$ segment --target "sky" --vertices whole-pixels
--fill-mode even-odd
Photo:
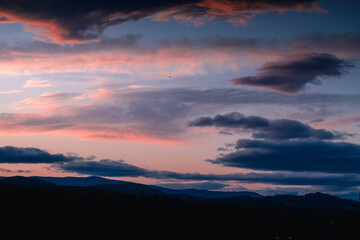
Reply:
[[[265,194],[291,193],[296,194],[319,191],[339,195],[358,194],[360,185],[360,68],[360,4],[355,0],[196,0],[174,1],[159,0],[149,1],[80,0],[76,1],[54,0],[3,0],[0,6],[0,176],[99,176],[142,183],[181,188],[193,188],[228,191],[250,190]]]

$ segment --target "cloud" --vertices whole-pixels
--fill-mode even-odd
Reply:
[[[0,91],[0,94],[8,94],[19,93],[22,91],[20,90],[10,90],[8,91]]]
[[[11,173],[29,173],[32,171],[26,170],[12,170],[8,169],[0,168],[0,172]]]
[[[220,106],[222,109],[226,106],[248,104],[252,104],[297,105],[308,105],[309,103],[318,104],[326,104],[331,103],[332,105],[342,102],[350,102],[355,104],[360,103],[360,95],[331,94],[321,93],[304,93],[293,95],[286,95],[275,92],[260,92],[248,90],[229,88],[199,89],[179,88],[172,88],[168,89],[154,89],[138,91],[131,91],[122,93],[114,91],[107,97],[111,98],[142,99],[151,99],[149,100],[158,99],[168,99],[185,103],[188,105],[202,105],[211,104],[214,106]]]
[[[72,101],[78,97],[81,97],[82,94],[78,93],[43,93],[45,94],[41,94],[39,97],[33,98],[26,98],[18,102],[16,102],[12,104],[12,108],[17,109],[27,109],[34,108],[39,110],[48,114],[52,112],[66,111],[64,110],[66,103],[67,103]]]
[[[333,174],[314,172],[316,173],[306,172],[297,172],[299,173],[289,172],[257,173],[256,172],[244,173],[214,174],[188,173],[180,173],[176,172],[151,170],[135,166],[127,163],[122,160],[117,161],[106,159],[107,160],[93,161],[85,161],[83,160],[56,164],[52,167],[67,172],[74,172],[79,174],[103,176],[108,177],[142,177],[160,180],[194,181],[224,181],[229,183],[219,183],[222,184],[230,184],[231,181],[246,183],[259,183],[281,185],[304,186],[323,186],[335,188],[348,188],[360,185],[360,179],[357,173],[352,174]]]
[[[208,64],[214,66],[213,71],[233,70],[237,68],[241,65],[248,65],[257,60],[266,61],[269,57],[264,55],[269,54],[272,58],[275,54],[268,51],[272,48],[268,43],[260,44],[258,40],[246,39],[225,40],[221,38],[202,40],[156,41],[152,44],[141,44],[139,41],[143,35],[126,35],[124,36],[110,39],[105,37],[96,42],[90,42],[79,44],[63,44],[34,41],[30,43],[20,44],[14,44],[0,43],[0,59],[1,73],[10,74],[32,73],[37,74],[41,73],[64,72],[81,72],[96,71],[110,73],[125,73],[138,75],[145,73],[152,73],[158,76],[168,71],[180,75],[203,74],[206,70]],[[253,60],[250,63],[245,57],[251,55]]]
[[[68,155],[58,154],[51,154],[43,150],[36,148],[24,148],[9,146],[0,147],[0,163],[25,163],[29,164],[46,163],[67,162],[81,159],[83,159],[77,156],[69,154]]]
[[[221,147],[219,147],[219,149],[218,147],[216,151],[228,151],[228,149]]]
[[[192,120],[188,125],[192,127],[219,127],[227,129],[229,131],[233,130],[236,132],[240,130],[252,131],[252,137],[260,139],[275,139],[279,140],[296,139],[307,139],[307,138],[323,140],[329,140],[345,138],[348,134],[333,132],[323,129],[315,129],[310,126],[299,121],[287,119],[282,119],[270,120],[266,118],[257,116],[246,116],[237,112],[234,112],[223,115],[217,115],[213,118],[209,117],[202,117]]]
[[[312,34],[301,36],[288,43],[290,45],[300,48],[308,49],[312,51],[319,52],[324,52],[331,53],[335,55],[349,58],[358,58],[360,54],[360,34],[356,33],[335,33],[331,34],[318,32]]]
[[[260,87],[274,90],[286,93],[294,93],[303,90],[308,83],[317,84],[321,84],[319,78],[328,77],[339,77],[345,74],[349,68],[354,67],[354,66],[350,61],[346,60],[340,59],[333,55],[324,53],[320,54],[316,53],[308,54],[294,56],[282,61],[276,62],[270,62],[264,65],[259,69],[259,73],[255,76],[241,77],[230,80],[231,83],[235,85],[246,85]]]
[[[185,173],[166,171],[151,170],[133,165],[121,160],[117,160],[104,159],[96,161],[94,156],[86,158],[71,154],[51,154],[46,151],[36,148],[22,148],[10,146],[0,147],[0,155],[1,163],[13,163],[11,164],[21,163],[34,164],[39,163],[52,164],[52,168],[67,172],[89,175],[94,175],[108,177],[142,177],[163,180],[194,181],[224,181],[227,183],[211,182],[199,183],[197,187],[216,188],[220,188],[227,185],[232,181],[247,183],[258,183],[282,185],[303,186],[325,186],[349,188],[360,185],[360,179],[356,171],[356,164],[353,164],[355,170],[348,174],[333,174],[314,172],[316,173],[306,172],[284,172],[262,173],[257,172],[243,173],[215,174]],[[20,173],[25,171],[19,170],[14,170],[0,169],[0,171],[16,173]]]
[[[176,89],[138,88],[123,88],[119,89],[99,89],[86,94],[74,93],[60,93],[46,94],[36,98],[28,98],[20,102],[16,107],[32,107],[38,111],[31,113],[0,113],[0,134],[34,134],[47,132],[70,135],[82,138],[112,141],[122,139],[156,142],[170,144],[181,143],[186,137],[187,131],[186,123],[192,118],[204,112],[208,112],[210,103],[213,111],[218,111],[248,105],[285,106],[305,106],[309,104],[326,104],[335,107],[345,103],[352,105],[360,104],[360,95],[316,94],[310,94],[286,95],[274,92],[267,92],[261,93],[254,91],[247,91],[240,89],[204,89],[206,90],[180,88]],[[315,131],[308,129],[310,134],[315,137],[316,133],[320,136],[321,130]],[[334,136],[344,135],[333,132]],[[272,124],[272,131],[277,132]],[[271,133],[269,127],[267,132]]]
[[[98,161],[75,161],[67,163],[61,164],[60,168],[65,171],[75,172],[83,174],[94,175],[113,177],[136,177],[143,176],[147,174],[147,170],[128,164],[121,160],[116,161],[105,159]]]
[[[316,39],[307,41],[300,39],[312,37],[308,35],[291,40],[285,40],[279,39],[271,40],[248,38],[225,38],[221,37],[194,39],[188,38],[177,40],[168,40],[164,39],[148,44],[141,44],[142,34],[130,34],[115,38],[102,37],[97,41],[75,44],[63,44],[46,42],[37,40],[26,43],[15,43],[9,44],[4,42],[0,43],[0,73],[7,74],[32,74],[62,72],[86,72],[91,71],[132,74],[136,76],[146,73],[147,78],[151,74],[157,78],[176,72],[178,76],[208,73],[208,66],[212,65],[211,72],[235,72],[242,68],[253,68],[254,65],[258,66],[267,62],[276,62],[289,55],[309,55],[313,52],[324,52],[344,57],[359,57],[360,53],[355,46],[354,52],[349,49],[345,52],[345,47],[326,45],[321,50],[316,44]],[[351,37],[330,35],[327,37],[335,42],[345,42],[339,45],[355,45],[358,37],[351,35]]]
[[[82,42],[97,39],[107,27],[123,23],[129,21],[136,21],[146,17],[156,15],[155,20],[166,20],[170,18],[176,19],[182,21],[192,21],[197,24],[218,19],[225,19],[235,22],[246,23],[246,20],[253,18],[255,14],[271,11],[275,11],[282,12],[294,10],[299,11],[324,11],[315,0],[268,1],[264,0],[249,1],[239,0],[228,1],[222,0],[193,0],[177,1],[155,0],[150,3],[145,0],[119,1],[107,0],[102,1],[92,0],[84,0],[74,1],[58,0],[52,1],[50,5],[46,0],[35,0],[30,3],[26,0],[20,0],[16,1],[8,0],[0,2],[0,14],[3,23],[8,22],[20,22],[26,24],[27,30],[41,35],[50,37],[53,41],[60,42]]]
[[[226,135],[233,135],[233,133],[226,131],[220,131],[219,134]]]
[[[194,22],[195,25],[201,25],[207,22],[219,19],[226,19],[230,22],[246,25],[248,21],[254,19],[255,14],[273,11],[284,12],[294,10],[299,11],[311,11],[326,12],[316,1],[310,0],[291,0],[286,2],[280,1],[272,1],[256,0],[252,1],[236,0],[231,1],[223,0],[205,0],[199,1],[192,6],[190,5],[184,8],[177,8],[157,14],[156,19],[159,20],[167,20],[171,18],[184,22]]]
[[[213,160],[206,161],[216,164],[220,164],[224,166],[235,167],[258,170],[273,171],[293,171],[297,172],[306,171],[332,173],[358,173],[360,169],[360,145],[343,142],[331,142],[319,140],[303,140],[281,141],[257,140],[239,139],[235,147],[237,151],[219,157]]]
[[[34,79],[29,79],[31,80],[27,80],[24,86],[22,87],[27,88],[44,87],[49,87],[53,85],[46,80]]]

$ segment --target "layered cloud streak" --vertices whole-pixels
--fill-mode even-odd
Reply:
[[[95,0],[84,0],[76,1],[54,0],[50,2],[45,0],[36,0],[31,2],[24,0],[17,0],[15,1],[5,0],[0,2],[0,15],[2,18],[2,22],[20,22],[26,24],[28,30],[41,35],[49,37],[54,41],[59,42],[82,42],[97,39],[107,27],[123,23],[129,21],[135,21],[150,16],[155,16],[155,20],[166,20],[171,18],[183,21],[192,21],[198,24],[219,19],[227,19],[234,22],[239,22],[245,24],[248,19],[253,17],[257,13],[272,11],[284,12],[293,10],[300,11],[324,11],[315,0],[268,1],[264,0],[249,1],[245,0],[195,0],[175,1],[155,0],[150,2],[142,0],[122,1],[105,0],[101,1]]]
[[[62,155],[64,154],[51,154],[43,150],[35,148],[21,148],[8,146],[0,148],[1,159],[6,159],[0,163],[24,163],[35,164],[42,163],[52,164],[52,168],[67,172],[88,175],[93,175],[111,177],[142,177],[161,180],[196,181],[218,181],[250,183],[257,183],[298,186],[319,186],[331,189],[343,189],[357,187],[360,183],[360,179],[357,174],[332,174],[316,173],[315,174],[307,173],[277,172],[273,173],[255,173],[257,172],[243,173],[215,174],[185,173],[166,171],[151,170],[133,165],[121,160],[117,160],[103,159],[95,162],[94,157],[85,158],[72,154]]]

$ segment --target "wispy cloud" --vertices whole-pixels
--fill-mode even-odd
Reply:
[[[0,94],[10,94],[23,92],[20,90],[10,90],[8,91],[0,91]]]
[[[5,43],[0,43],[2,50],[0,57],[0,73],[7,74],[51,73],[62,72],[84,72],[93,71],[110,73],[125,73],[137,75],[146,72],[148,78],[151,73],[157,75],[174,71],[179,75],[207,74],[206,66],[211,65],[214,72],[235,72],[244,67],[252,67],[267,63],[289,66],[289,60],[293,65],[295,61],[310,61],[309,56],[316,51],[333,55],[333,60],[340,60],[339,64],[347,62],[346,57],[360,57],[359,35],[306,35],[290,41],[279,39],[275,41],[250,38],[227,38],[217,37],[198,39],[166,40],[156,41],[151,44],[142,44],[140,40],[143,36],[139,34],[135,34],[114,38],[103,37],[98,41],[79,44],[62,44],[34,41],[30,43],[10,45]],[[324,72],[313,73],[313,76],[307,75],[307,79],[310,77],[314,78],[326,76]],[[327,42],[319,46],[316,39],[323,37],[333,44]],[[253,77],[259,77],[266,64],[260,70],[258,75]],[[287,55],[293,56],[284,60]],[[318,53],[318,57],[325,57]],[[332,66],[339,70],[338,66]],[[270,73],[269,67],[266,73]],[[294,78],[294,72],[290,77]],[[328,55],[327,60],[331,60]]]
[[[44,87],[48,87],[52,86],[52,84],[46,80],[36,79],[29,79],[31,80],[27,80],[23,87],[25,88],[29,88]]]
[[[171,144],[182,142],[189,134],[187,124],[191,118],[195,117],[206,110],[211,103],[213,111],[220,110],[249,105],[285,106],[306,106],[310,103],[315,104],[327,104],[333,107],[346,103],[354,106],[360,102],[360,95],[309,94],[289,95],[273,92],[259,93],[255,91],[246,91],[239,89],[209,89],[205,90],[180,88],[176,89],[136,88],[121,88],[117,89],[99,89],[87,94],[73,93],[64,93],[46,94],[36,98],[28,98],[20,102],[26,106],[34,107],[37,111],[32,113],[0,113],[0,133],[5,134],[31,134],[49,132],[77,136],[83,138],[102,140],[110,140],[129,139],[141,141],[151,141]],[[316,130],[305,124],[294,121],[288,121],[286,130],[281,128],[280,121],[274,121],[264,120],[269,122],[269,127],[264,129],[263,133],[273,136],[275,133],[282,136],[289,134],[294,137],[302,136],[297,130],[293,132],[287,129],[293,129],[297,126],[302,129],[302,135],[333,138],[336,134],[326,130]]]

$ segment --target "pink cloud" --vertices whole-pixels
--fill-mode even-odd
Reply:
[[[53,133],[66,135],[70,135],[81,138],[110,141],[131,140],[169,144],[182,144],[183,134],[179,127],[174,124],[176,120],[176,114],[170,113],[173,111],[178,112],[183,111],[182,107],[178,108],[171,103],[157,102],[148,101],[149,105],[141,104],[142,100],[127,99],[122,93],[144,89],[144,86],[130,86],[126,88],[112,89],[99,89],[87,94],[69,93],[63,93],[43,94],[37,98],[27,98],[13,105],[13,108],[20,110],[36,110],[36,113],[0,113],[0,133],[12,135],[23,134],[30,134]],[[152,110],[153,104],[159,104],[163,111],[159,112],[156,110],[157,106]],[[121,104],[116,103],[121,99]]]
[[[168,136],[157,136],[153,133],[144,131],[143,129],[138,129],[134,126],[128,126],[125,124],[114,124],[82,123],[74,121],[75,120],[64,116],[46,116],[38,114],[6,114],[2,113],[0,116],[0,133],[7,135],[27,135],[47,133],[52,133],[62,135],[68,135],[80,138],[93,140],[112,141],[130,140],[135,141],[150,142],[169,145],[180,145],[184,144],[183,140]]]
[[[85,42],[98,39],[107,27],[130,21],[135,21],[146,17],[153,16],[158,20],[167,20],[171,18],[182,21],[191,21],[198,24],[219,19],[226,19],[232,22],[236,22],[245,23],[256,14],[272,11],[282,12],[291,11],[312,11],[325,12],[315,0],[279,1],[255,0],[251,1],[235,0],[231,1],[227,0],[217,0],[157,1],[149,5],[142,0],[135,0],[131,2],[111,1],[89,4],[85,1],[76,1],[76,3],[69,1],[58,1],[52,4],[43,4],[37,1],[29,5],[27,0],[19,0],[14,3],[4,2],[0,4],[0,15],[2,18],[2,22],[20,22],[25,24],[28,31],[50,38],[53,42],[64,43],[74,43]],[[67,9],[66,13],[59,9]],[[87,4],[86,9],[82,6]]]
[[[24,86],[22,87],[27,88],[44,87],[49,87],[53,85],[46,80],[34,79],[29,79],[31,80],[27,80]]]
[[[187,127],[190,120],[195,116],[215,111],[220,111],[246,105],[250,106],[267,104],[275,106],[285,106],[282,104],[292,104],[296,106],[309,103],[317,103],[333,105],[346,102],[356,102],[358,98],[351,96],[338,96],[322,94],[309,94],[294,96],[265,92],[261,93],[235,89],[211,89],[207,90],[185,89],[160,89],[135,86],[109,89],[101,88],[88,93],[60,93],[44,94],[36,98],[28,98],[19,102],[17,106],[26,108],[33,113],[0,113],[0,134],[10,134],[8,135],[50,133],[68,135],[80,138],[114,141],[128,140],[149,141],[170,144],[182,143],[194,133]],[[330,128],[324,126],[328,121],[318,122],[322,128]],[[354,118],[344,122],[351,124],[359,118]]]
[[[0,94],[8,94],[19,93],[22,91],[20,90],[10,90],[8,91],[0,91]]]
[[[207,66],[212,66],[212,70],[216,72],[231,71],[236,71],[243,66],[247,66],[256,65],[267,60],[277,59],[280,52],[285,50],[275,49],[269,46],[259,46],[258,43],[249,40],[229,42],[222,39],[206,42],[202,44],[193,43],[171,42],[156,43],[152,46],[146,46],[120,39],[116,42],[111,42],[111,40],[104,40],[103,42],[78,45],[49,45],[45,43],[36,42],[31,45],[15,48],[8,51],[4,57],[0,57],[0,73],[17,75],[21,74],[71,72],[87,72],[92,71],[118,73],[154,75],[155,76],[162,74],[167,77],[170,74],[184,75],[203,74],[207,73]],[[44,80],[35,79],[29,81],[25,86],[29,87],[42,86],[49,86],[49,83]]]
[[[218,0],[203,0],[194,4],[194,9],[191,9],[185,6],[183,7],[176,7],[159,13],[155,16],[155,20],[161,21],[165,21],[172,18],[181,22],[189,22],[193,23],[197,26],[219,19],[226,19],[230,22],[246,25],[250,20],[254,19],[256,14],[264,13],[270,11],[275,11],[281,13],[292,11],[302,12],[306,11],[327,12],[319,4],[314,1],[290,1],[286,2],[274,1],[240,1]]]

